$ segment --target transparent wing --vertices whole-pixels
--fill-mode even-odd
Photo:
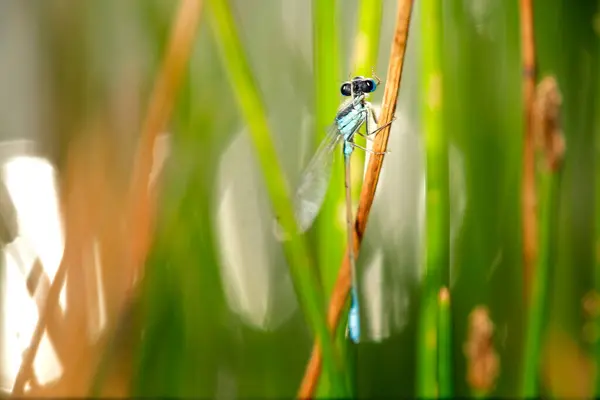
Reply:
[[[354,100],[355,99],[349,99],[340,104],[340,105],[337,110],[338,113],[342,110],[353,104]]]
[[[331,174],[331,169],[333,157],[331,153],[342,139],[336,125],[332,124],[327,130],[326,136],[323,140],[301,176],[300,182],[294,199],[295,213],[300,232],[306,231],[312,224],[322,205],[328,186]]]

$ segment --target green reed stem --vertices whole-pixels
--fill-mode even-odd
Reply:
[[[596,296],[600,296],[600,77],[600,38],[596,37],[597,47],[596,64],[598,69],[596,75],[596,113],[594,139],[595,153],[595,241],[595,292]],[[595,397],[600,398],[600,338],[597,338],[595,346],[596,369],[595,386]],[[598,1],[597,12],[600,12],[600,1]],[[598,327],[600,320],[595,322]]]
[[[264,177],[271,203],[281,226],[290,236],[290,240],[284,243],[284,250],[290,265],[292,276],[299,300],[309,324],[321,346],[323,353],[324,366],[329,375],[333,387],[337,394],[342,392],[344,385],[337,372],[336,357],[326,322],[325,303],[316,273],[310,259],[307,246],[303,237],[299,235],[284,175],[280,166],[267,121],[266,110],[253,77],[227,0],[209,0],[211,26],[218,44],[223,63],[232,85],[235,96],[249,129],[249,133]]]
[[[452,395],[452,343],[451,306],[450,292],[447,287],[443,287],[439,293],[438,344],[439,342],[438,366],[439,394],[441,398],[450,398]]]
[[[354,42],[354,51],[350,71],[353,76],[370,76],[375,69],[377,62],[380,38],[380,32],[383,10],[383,0],[361,0],[359,5],[358,14],[358,27]],[[359,197],[363,180],[363,175],[366,152],[358,151],[353,154],[352,163],[352,192],[353,201],[357,201]],[[360,145],[366,147],[366,139],[356,135],[354,139]]]
[[[543,324],[548,298],[548,286],[550,254],[552,242],[551,236],[553,210],[556,210],[555,203],[558,194],[557,187],[558,174],[544,171],[539,177],[539,199],[540,203],[539,238],[539,251],[533,277],[530,307],[528,311],[528,326],[526,336],[524,360],[524,378],[521,396],[530,398],[539,396],[539,377]]]
[[[315,147],[319,144],[324,137],[327,127],[332,124],[336,111],[340,104],[340,95],[339,88],[341,81],[337,27],[336,0],[313,0],[313,52],[315,125]],[[346,219],[341,217],[346,214],[338,212],[345,206],[344,170],[342,162],[334,162],[332,167],[330,184],[321,209],[315,225],[319,239],[317,243],[318,264],[326,297],[330,297],[337,275],[337,269],[346,241]],[[319,396],[331,396],[330,378],[325,370],[317,390]],[[341,359],[347,361],[346,347],[340,344],[344,337],[341,333],[335,335],[340,353]],[[333,156],[341,160],[341,151],[336,151]],[[323,354],[324,361],[327,356]]]
[[[425,275],[422,288],[418,343],[417,397],[437,397],[438,347],[438,293],[442,283],[442,278],[449,265],[449,181],[447,141],[443,126],[441,37],[442,29],[442,3],[438,0],[422,0],[420,24],[422,41],[420,74],[421,98],[421,125],[423,130],[426,155],[426,233]],[[450,368],[449,365],[442,368]]]
[[[336,0],[314,0],[312,5],[313,9],[313,53],[315,116],[316,120],[315,129],[315,147],[324,137],[327,127],[333,123],[335,114],[340,104],[340,92],[339,88],[341,83],[338,38],[337,29]],[[345,213],[341,213],[345,204],[344,172],[343,163],[341,159],[341,150],[333,152],[337,160],[333,163],[329,189],[326,195],[316,223],[319,240],[317,246],[320,272],[325,293],[329,297],[334,286],[337,275],[337,268],[340,262],[346,242],[346,226]]]

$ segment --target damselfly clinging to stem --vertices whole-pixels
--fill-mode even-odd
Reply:
[[[345,172],[347,239],[352,281],[351,296],[351,305],[348,322],[348,333],[352,341],[358,343],[360,336],[360,329],[357,279],[353,241],[353,220],[351,188],[350,157],[355,147],[373,154],[382,154],[360,146],[354,142],[354,135],[358,134],[370,140],[379,132],[394,121],[371,131],[371,118],[375,124],[374,128],[378,124],[373,107],[366,99],[369,93],[374,92],[381,81],[373,72],[373,78],[358,76],[342,84],[340,88],[342,96],[351,97],[339,107],[333,124],[327,129],[327,133],[302,175],[300,181],[294,201],[296,219],[301,232],[305,231],[311,226],[321,207],[326,193],[330,178],[333,155],[331,154],[339,142],[343,142],[342,150],[344,159]],[[364,123],[366,127],[366,135],[360,134],[359,129]]]

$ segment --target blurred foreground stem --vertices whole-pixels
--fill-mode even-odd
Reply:
[[[426,154],[426,242],[425,269],[421,297],[418,342],[417,396],[432,398],[438,395],[438,369],[449,370],[450,365],[438,367],[438,294],[449,265],[449,182],[447,141],[443,126],[443,85],[441,57],[442,3],[438,0],[422,0],[421,5],[421,19],[420,23],[422,39],[421,60],[421,116]]]
[[[452,397],[452,337],[451,333],[452,329],[451,316],[451,301],[450,292],[447,287],[443,287],[439,293],[439,324],[438,329],[439,347],[438,366],[439,394],[440,398],[448,398]]]
[[[528,325],[525,342],[523,387],[521,395],[525,397],[537,397],[539,393],[539,388],[542,336],[548,301],[548,293],[549,271],[552,258],[552,249],[556,246],[553,239],[554,218],[558,209],[557,205],[559,193],[560,168],[565,146],[560,123],[560,108],[562,100],[556,79],[552,75],[543,79],[538,86],[536,95],[532,104],[532,113],[531,136],[536,138],[544,154],[544,167],[539,176],[539,188],[540,214],[538,232],[539,251],[533,275],[532,288],[528,313]]]
[[[526,305],[530,302],[531,283],[538,245],[536,212],[535,150],[533,141],[532,124],[532,109],[534,98],[536,73],[533,18],[533,9],[532,0],[520,0],[521,47],[522,55],[523,77],[523,117],[524,121],[523,144],[522,200],[523,248],[523,266],[524,290]]]
[[[595,282],[595,289],[596,299],[600,298],[600,71],[597,71],[596,86],[596,114],[594,131],[594,136],[595,156],[594,160],[595,164],[595,229]],[[596,369],[595,386],[595,397],[600,399],[600,338],[597,337],[595,348]],[[597,50],[597,65],[600,65],[600,38],[597,36],[596,52]],[[598,1],[597,9],[600,14],[600,1]],[[597,327],[600,321],[596,321]],[[599,14],[595,16],[597,19]]]
[[[336,0],[313,0],[313,51],[315,124],[315,147],[319,144],[324,137],[327,127],[332,124],[336,111],[340,104],[340,95],[339,86],[341,81],[337,30],[339,26],[336,17]],[[344,191],[344,171],[342,162],[333,162],[330,183],[323,204],[316,221],[316,229],[319,239],[317,243],[318,261],[323,287],[328,298],[333,287],[340,259],[343,255],[343,245],[346,241],[345,226],[339,212],[345,204]],[[341,151],[334,151],[333,156],[341,161]]]
[[[524,367],[524,382],[522,392],[522,396],[530,398],[539,396],[539,378],[543,323],[547,301],[549,258],[550,254],[550,235],[552,211],[554,207],[554,200],[557,194],[556,179],[552,173],[543,173],[540,177],[539,194],[542,208],[540,215],[540,251],[534,272],[531,293],[531,298],[527,321],[528,325],[525,344]]]
[[[290,234],[290,240],[284,243],[284,249],[289,262],[294,283],[300,302],[318,343],[322,346],[325,357],[325,367],[329,374],[334,390],[333,395],[342,395],[344,386],[336,367],[336,357],[325,319],[325,304],[315,271],[308,254],[307,246],[303,238],[297,234],[298,230],[286,184],[272,140],[267,121],[266,113],[237,32],[234,20],[227,0],[209,0],[211,23],[218,44],[224,66],[229,76],[238,103],[249,128],[249,133],[262,171],[273,208],[283,229]]]
[[[323,139],[327,128],[332,122],[340,101],[339,84],[340,80],[338,36],[338,25],[336,21],[336,0],[312,0],[313,24],[312,38],[313,42],[314,100],[315,129],[313,138],[317,147]],[[314,230],[319,238],[316,244],[319,271],[326,300],[330,295],[335,281],[335,277],[345,241],[345,224],[340,224],[338,211],[344,204],[343,168],[341,162],[334,162],[332,166],[330,183],[320,211],[316,221]],[[345,339],[344,331],[340,331],[337,335],[333,333],[336,344],[336,350],[340,350],[340,357],[346,369],[348,369],[346,347],[339,344]],[[330,379],[327,369],[319,382],[318,395],[327,397],[331,396]],[[332,155],[340,161],[340,153],[336,150]]]
[[[354,52],[350,71],[353,76],[371,76],[376,67],[379,47],[382,16],[383,12],[383,0],[361,0],[358,11],[358,23],[357,32],[354,41]],[[352,161],[352,192],[353,201],[357,200],[360,194],[360,189],[363,181],[365,157],[366,153],[362,151],[358,151],[353,154]],[[364,147],[367,145],[366,140],[359,135],[355,135],[354,139],[356,143]],[[366,127],[360,129],[364,131]]]

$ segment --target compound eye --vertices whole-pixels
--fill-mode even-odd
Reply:
[[[364,81],[364,88],[366,93],[370,93],[375,91],[377,86],[376,82],[372,79],[368,79]]]
[[[351,91],[351,87],[350,83],[346,82],[342,84],[340,90],[342,95],[345,96],[351,96],[352,92]]]

